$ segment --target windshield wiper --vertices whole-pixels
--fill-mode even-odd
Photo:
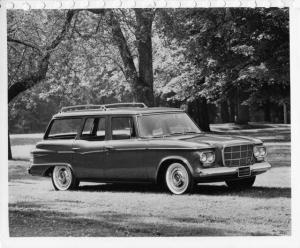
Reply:
[[[185,134],[199,134],[199,132],[193,131],[189,131],[185,132]]]
[[[182,135],[186,133],[182,132],[173,132],[169,134],[168,135],[168,136],[173,135]]]
[[[169,136],[174,135],[178,135],[193,134],[198,134],[198,132],[192,131],[188,131],[184,132],[173,132],[169,134]]]
[[[166,136],[164,135],[156,135],[152,136],[149,137],[153,138],[164,138]]]
[[[167,136],[165,135],[154,135],[150,136],[145,136],[141,138],[149,139],[150,137],[150,139],[153,138],[163,138]]]

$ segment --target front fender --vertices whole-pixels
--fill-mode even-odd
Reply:
[[[181,156],[167,156],[160,160],[159,164],[156,171],[156,177],[155,175],[156,181],[156,183],[159,178],[160,174],[160,172],[166,168],[166,166],[172,162],[176,161],[181,163],[187,166],[188,169],[192,176],[194,173],[194,171],[192,166],[189,161],[185,157]]]

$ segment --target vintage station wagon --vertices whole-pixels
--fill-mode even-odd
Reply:
[[[56,190],[67,190],[76,188],[81,181],[96,182],[131,182],[158,183],[164,185],[171,193],[182,194],[191,190],[195,184],[203,182],[216,182],[225,181],[229,187],[239,189],[250,187],[254,184],[256,175],[265,172],[271,167],[269,163],[265,161],[266,149],[261,140],[247,137],[219,135],[202,132],[187,114],[182,110],[174,108],[156,107],[147,107],[141,103],[125,103],[121,104],[95,105],[81,105],[62,108],[61,112],[53,116],[42,141],[38,143],[32,153],[32,163],[28,170],[31,175],[48,176],[52,178],[53,185]]]

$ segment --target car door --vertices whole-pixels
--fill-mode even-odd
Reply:
[[[97,116],[95,117],[88,117],[86,118],[82,129],[74,143],[73,148],[74,154],[73,156],[74,166],[76,166],[77,176],[81,178],[93,180],[102,179],[104,178],[104,170],[106,162],[106,151],[105,146],[107,123],[107,116]]]
[[[134,118],[131,116],[110,116],[110,132],[109,139],[106,143],[107,155],[105,174],[105,177],[110,180],[117,181],[149,181],[149,169],[143,165],[143,155],[146,151],[146,141],[137,138],[136,127],[134,123]]]

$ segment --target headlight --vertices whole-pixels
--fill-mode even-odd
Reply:
[[[206,153],[202,153],[204,152],[200,153],[200,161],[203,163],[207,162],[207,157]]]
[[[213,163],[215,160],[215,154],[212,152],[211,152],[207,154],[207,162],[209,163]]]
[[[266,155],[267,151],[266,153],[266,147],[264,146],[254,146],[253,149],[253,153],[257,160],[263,160]]]
[[[206,151],[204,152],[200,152],[200,161],[204,166],[208,166],[212,164],[215,160],[215,153],[211,151]]]
[[[265,156],[266,154],[266,148],[265,147],[261,147],[259,148],[260,156]]]

